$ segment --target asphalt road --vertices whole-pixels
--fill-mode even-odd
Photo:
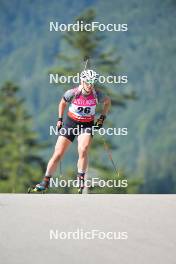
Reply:
[[[67,195],[47,194],[43,195],[37,194],[0,194],[0,263],[5,264],[21,264],[42,263],[76,264],[80,263],[85,264],[113,263],[128,264],[176,264],[176,195]],[[98,230],[107,234],[109,231],[114,232],[124,238],[122,234],[126,234],[125,239],[100,239],[96,237],[95,239],[66,239],[63,235],[69,237],[68,232],[94,232],[91,230]]]

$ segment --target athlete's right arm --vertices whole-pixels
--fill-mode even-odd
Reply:
[[[74,95],[74,90],[72,89],[68,90],[64,93],[64,94],[59,104],[58,111],[58,116],[59,118],[63,118],[64,112],[67,105],[67,103],[69,103],[72,99]]]
[[[67,105],[67,103],[69,103],[72,99],[74,96],[74,91],[72,88],[71,90],[67,90],[64,94],[63,97],[60,102],[58,108],[58,120],[57,124],[58,130],[62,127],[63,123],[63,117],[65,109]]]
[[[63,99],[65,98],[62,98],[59,104],[58,109],[58,116],[59,118],[63,118],[64,112],[67,105],[67,102]]]
[[[67,104],[63,98],[62,98],[59,104],[58,109],[58,119],[57,124],[58,132],[60,130],[63,124],[63,119],[64,111],[67,105]]]

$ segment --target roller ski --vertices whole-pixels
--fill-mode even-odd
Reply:
[[[84,188],[85,176],[83,175],[79,175],[77,176],[78,186],[78,193],[81,194],[83,193]]]
[[[32,187],[29,187],[28,189],[28,193],[42,193],[42,194],[46,193],[46,192],[49,188],[50,177],[44,177],[43,181],[40,183]]]

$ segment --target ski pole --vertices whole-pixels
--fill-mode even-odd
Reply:
[[[114,170],[118,177],[119,177],[119,173],[116,167],[113,159],[112,154],[107,143],[106,142],[105,138],[103,136],[103,141],[105,150],[106,150],[110,160],[114,169]]]
[[[85,56],[84,61],[85,61],[84,70],[85,71],[86,70],[89,59],[89,57],[87,56]]]

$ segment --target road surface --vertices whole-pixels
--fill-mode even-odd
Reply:
[[[85,264],[118,264],[176,264],[176,195],[83,195],[31,194],[0,194],[0,263],[5,264],[38,264],[42,263],[76,264],[80,263]],[[117,233],[121,239],[100,239],[98,236],[93,239],[80,239],[71,237],[68,232],[79,232],[92,234],[93,230],[97,230],[106,234],[109,232]],[[126,234],[124,239],[122,239],[122,234]]]

